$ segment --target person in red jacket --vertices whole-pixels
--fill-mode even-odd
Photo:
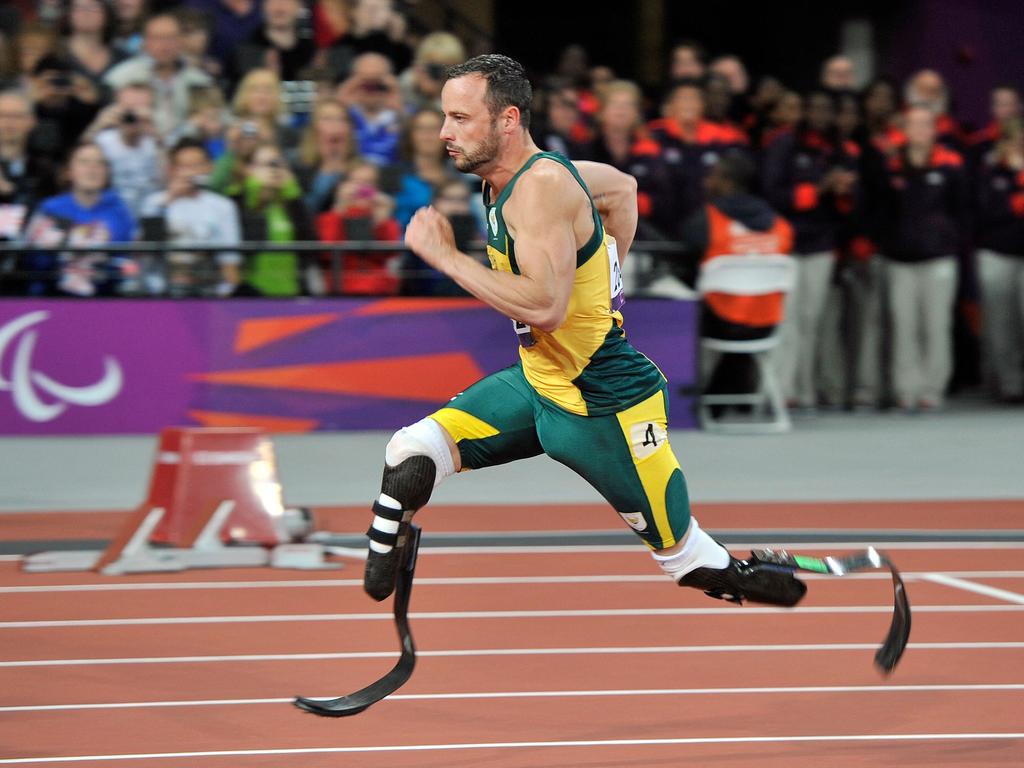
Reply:
[[[817,407],[819,390],[818,361],[820,330],[833,273],[841,225],[854,213],[859,194],[858,162],[859,150],[854,143],[843,139],[836,132],[834,95],[818,88],[807,95],[805,117],[794,131],[780,137],[766,148],[762,168],[762,182],[766,198],[795,228],[793,252],[797,259],[797,285],[787,298],[787,313],[775,359],[782,389],[787,399],[797,407],[809,410]]]
[[[746,147],[749,141],[742,131],[731,126],[715,124],[705,119],[705,95],[700,83],[696,81],[682,81],[672,87],[664,104],[663,111],[664,117],[649,124],[650,137],[661,146],[664,158],[672,173],[674,192],[673,214],[676,221],[681,221],[704,204],[703,184],[708,171],[727,150]]]
[[[355,240],[395,241],[400,239],[402,229],[393,214],[396,202],[378,189],[378,167],[367,161],[356,161],[351,167],[345,179],[337,186],[334,207],[317,218],[317,228],[321,242],[341,242]],[[344,252],[341,257],[341,283],[335,281],[331,260],[325,266],[325,281],[328,293],[340,293],[348,295],[393,295],[398,293],[400,284],[397,266],[401,254],[389,252]]]
[[[969,208],[966,176],[962,156],[938,143],[937,119],[929,108],[911,107],[905,114],[906,146],[888,160],[881,245],[887,264],[887,286],[893,333],[893,383],[898,405],[905,410],[940,408],[952,371],[953,310],[958,281],[958,253],[964,252]]]
[[[977,227],[975,240],[978,247],[977,264],[982,296],[982,328],[987,360],[997,398],[1002,402],[1024,403],[1024,122],[1019,118],[1003,121],[1000,127],[1001,139],[983,159],[978,170],[976,190]]]

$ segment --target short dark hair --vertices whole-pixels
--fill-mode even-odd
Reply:
[[[520,111],[520,122],[524,129],[529,129],[532,98],[532,87],[522,65],[509,57],[498,54],[487,54],[472,58],[461,64],[451,67],[447,71],[447,80],[479,73],[487,82],[487,91],[485,101],[492,116],[510,106],[515,106]]]
[[[200,151],[206,156],[207,160],[211,159],[210,153],[207,147],[201,140],[190,137],[183,137],[176,142],[170,150],[168,156],[171,163],[176,162],[178,155],[182,152],[189,149],[195,149]]]
[[[720,172],[724,178],[728,179],[737,192],[750,192],[753,187],[756,175],[756,166],[744,153],[733,150],[722,155],[717,164]]]

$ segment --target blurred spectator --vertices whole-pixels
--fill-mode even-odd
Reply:
[[[684,40],[677,43],[672,49],[670,55],[669,78],[670,83],[686,80],[698,81],[704,77],[705,71],[706,53],[702,45],[695,41],[689,40]]]
[[[305,130],[299,145],[297,174],[306,193],[305,200],[308,210],[314,215],[318,215],[331,207],[336,189],[348,168],[359,155],[352,121],[348,111],[341,103],[333,100],[323,100],[316,103],[310,124]]]
[[[1020,91],[1015,86],[1008,84],[1001,84],[992,89],[990,95],[990,110],[991,120],[988,125],[971,135],[968,142],[971,150],[973,160],[975,164],[982,162],[985,155],[989,153],[1002,138],[1004,126],[1011,121],[1018,120],[1022,117],[1022,104]]]
[[[399,76],[399,81],[404,107],[409,113],[428,108],[440,111],[441,107],[440,97],[441,89],[445,81],[447,69],[464,61],[466,57],[464,47],[457,37],[447,32],[435,32],[425,36],[417,47],[413,65]]]
[[[850,91],[856,89],[855,76],[855,70],[853,62],[850,58],[839,53],[829,58],[823,63],[820,74],[820,85],[826,89],[833,91]]]
[[[732,96],[729,109],[729,118],[738,125],[743,125],[750,112],[749,95],[750,79],[743,61],[737,56],[730,54],[716,58],[708,67],[709,75],[715,75],[724,79],[728,83]]]
[[[726,150],[747,146],[747,139],[742,132],[729,126],[716,125],[704,119],[704,95],[699,83],[683,81],[672,87],[663,106],[664,118],[653,122],[649,126],[652,138],[662,147],[664,159],[672,175],[674,191],[673,218],[679,223],[704,204],[703,181],[708,171]],[[668,236],[675,236],[678,232],[670,232]]]
[[[277,133],[274,127],[259,121],[246,120],[237,122],[229,126],[226,132],[226,150],[215,162],[210,180],[210,188],[219,192],[226,192],[229,188],[241,184],[252,156],[258,146],[265,143],[276,143]]]
[[[114,124],[98,132],[93,141],[102,149],[111,169],[111,184],[136,218],[140,217],[143,200],[162,187],[163,167],[162,153],[155,137],[152,116],[152,91],[145,85],[130,85],[118,90],[116,103],[103,112]]]
[[[443,119],[442,114],[432,109],[423,109],[411,117],[406,123],[401,142],[402,161],[396,166],[400,174],[397,192],[395,196],[396,206],[395,217],[403,228],[407,226],[416,210],[430,204],[436,188],[454,173],[448,161],[446,147],[440,136]]]
[[[187,119],[190,89],[212,86],[212,79],[204,72],[184,62],[183,58],[181,25],[177,18],[170,14],[160,14],[147,19],[144,28],[144,53],[133,57],[121,63],[108,72],[103,81],[116,90],[130,83],[145,82],[152,86],[154,94],[154,123],[160,136],[169,135]]]
[[[474,214],[470,190],[461,179],[449,177],[435,188],[430,204],[448,219],[452,225],[457,249],[465,253],[471,251],[474,244],[485,236],[485,231]],[[454,280],[431,267],[410,251],[406,253],[402,263],[402,293],[406,295],[425,296],[464,296],[468,295]]]
[[[211,158],[215,161],[227,152],[226,132],[228,116],[225,109],[224,97],[216,86],[200,89],[193,89],[190,94],[188,119],[176,132],[167,138],[167,143],[173,146],[179,140],[186,137],[193,138],[202,142]]]
[[[283,81],[298,81],[300,72],[311,64],[316,52],[311,26],[304,22],[305,7],[302,0],[263,0],[264,23],[258,27],[237,47],[234,58],[234,73],[244,73],[256,68],[265,68],[271,70]]]
[[[554,87],[547,92],[546,108],[533,133],[539,147],[546,151],[559,153],[568,158],[582,160],[589,159],[591,136],[586,124],[582,121],[577,91],[574,87],[562,84]]]
[[[70,191],[42,201],[26,227],[26,242],[33,245],[57,248],[64,246],[100,246],[112,243],[129,243],[135,238],[136,221],[117,193],[108,188],[109,168],[101,149],[94,144],[84,142],[71,151],[68,167]],[[51,251],[27,252],[23,270],[29,274],[27,293],[34,296],[53,295],[87,296],[115,294],[128,288],[136,271],[134,262],[125,255],[112,256],[102,252],[55,254]]]
[[[211,167],[210,156],[201,141],[185,138],[178,142],[170,151],[167,188],[147,198],[143,206],[143,237],[147,240],[204,245],[236,245],[240,240],[239,212],[232,200],[207,189]],[[193,296],[226,296],[233,293],[240,281],[240,254],[229,250],[215,253],[176,251],[166,253],[164,270],[157,269],[146,276],[146,286],[150,293],[167,293],[172,297]]]
[[[596,113],[599,106],[596,98],[591,89],[589,57],[585,48],[577,43],[566,47],[561,54],[555,75],[551,78],[552,82],[565,85],[575,90],[576,106],[580,114],[582,126],[586,128],[589,121]]]
[[[232,65],[234,54],[239,44],[246,40],[263,22],[261,0],[186,0],[185,4],[204,12],[211,20],[211,34],[208,53],[220,63],[223,71],[228,71]]]
[[[74,71],[90,79],[95,86],[99,87],[105,74],[124,58],[124,54],[111,47],[118,24],[113,9],[105,0],[71,0],[62,30],[65,51]]]
[[[35,130],[36,120],[28,97],[17,91],[0,92],[0,204],[18,208],[4,208],[4,226],[0,227],[0,239],[13,239],[20,230],[26,213],[43,197],[54,193],[57,171],[52,158],[45,152],[33,151],[33,137],[39,133]]]
[[[753,146],[761,147],[761,141],[771,122],[771,114],[785,90],[780,79],[767,75],[760,79],[751,94],[751,113],[743,126]]]
[[[859,150],[852,142],[843,141],[836,132],[834,99],[830,92],[819,89],[806,95],[805,117],[793,132],[780,137],[766,148],[763,161],[763,182],[766,198],[792,223],[795,233],[793,254],[797,257],[797,284],[787,297],[787,310],[775,359],[784,396],[798,407],[810,409],[817,406],[820,381],[816,371],[822,320],[833,272],[839,230],[844,218],[853,213],[858,187],[857,169]]]
[[[54,55],[47,55],[37,62],[31,82],[31,93],[35,106],[35,113],[40,125],[47,134],[55,138],[57,143],[50,149],[62,159],[67,149],[73,147],[100,109],[100,94],[98,88],[87,78],[73,71],[69,62]]]
[[[58,38],[50,27],[37,23],[27,23],[22,25],[13,41],[11,53],[13,71],[11,79],[3,84],[6,89],[17,89],[27,94],[31,94],[31,82],[33,73],[41,59],[57,52]]]
[[[803,100],[800,94],[787,90],[782,92],[769,114],[767,122],[763,129],[759,146],[764,149],[780,137],[792,132],[803,117]]]
[[[148,15],[146,0],[113,0],[115,15],[117,22],[115,36],[112,41],[113,46],[124,55],[133,56],[142,52],[143,40],[142,30],[144,21]]]
[[[398,144],[401,126],[402,107],[398,84],[388,59],[377,53],[364,53],[356,58],[349,78],[339,85],[336,98],[348,107],[355,127],[360,154],[367,159],[383,166],[395,162],[398,157]]]
[[[351,12],[349,0],[316,0],[313,5],[312,15],[314,35],[314,41],[317,49],[327,48],[347,34],[351,26]]]
[[[405,18],[394,6],[393,0],[355,0],[352,7],[350,32],[332,46],[330,57],[336,61],[335,57],[340,54],[342,62],[369,53],[379,54],[390,62],[392,72],[403,72],[412,62],[412,50],[404,39],[407,24]]]
[[[682,236],[687,252],[675,266],[680,275],[689,282],[694,282],[701,265],[721,256],[788,254],[793,246],[792,227],[771,208],[766,201],[752,194],[757,168],[744,154],[733,152],[725,155],[712,166],[705,181],[708,203],[685,222]],[[768,337],[783,319],[784,297],[779,292],[744,296],[709,294],[703,297],[701,336],[733,341],[754,340]],[[757,388],[756,369],[751,355],[702,353],[701,374],[706,394],[753,393]]]
[[[907,411],[915,408],[932,409],[941,406],[952,369],[952,324],[958,272],[957,254],[964,248],[968,199],[962,156],[938,144],[937,121],[933,110],[926,107],[910,107],[905,114],[906,145],[889,160],[887,196],[882,205],[885,221],[881,249],[887,261],[889,304],[893,328],[893,383],[899,406]]]
[[[934,70],[924,69],[916,73],[908,79],[904,91],[904,101],[907,108],[919,107],[927,109],[936,117],[936,135],[939,142],[957,151],[963,148],[965,136],[960,125],[950,114],[950,103],[948,90],[941,75]]]
[[[706,80],[704,89],[705,97],[705,118],[710,122],[723,125],[731,125],[731,111],[733,99],[733,94],[729,82],[723,75],[713,72]]]
[[[592,66],[589,75],[589,81],[596,104],[595,113],[602,103],[605,97],[606,89],[617,79],[614,70],[610,67],[602,65]]]
[[[299,135],[288,123],[286,111],[282,98],[281,81],[271,69],[251,69],[239,83],[232,103],[233,119],[239,123],[254,122],[273,135],[274,141],[288,153],[298,145]]]
[[[243,240],[288,243],[298,241],[313,241],[318,239],[302,199],[302,192],[280,149],[272,144],[264,144],[256,149],[248,166],[247,174],[241,188],[233,196],[241,215]],[[266,251],[246,255],[243,273],[243,282],[235,295],[292,296],[310,292],[303,289],[301,262],[308,260],[292,251]]]
[[[603,92],[602,106],[597,117],[598,133],[593,145],[591,159],[609,164],[635,177],[637,181],[638,210],[640,218],[638,234],[640,239],[665,239],[665,233],[674,230],[675,221],[673,212],[671,178],[668,166],[663,159],[661,147],[644,132],[641,109],[642,95],[639,87],[631,81],[617,80],[607,85]]]
[[[209,54],[209,47],[211,36],[209,16],[195,8],[186,7],[176,9],[175,14],[181,26],[182,42],[182,57],[187,65],[204,72],[212,78],[219,78],[223,73],[223,67],[220,61]]]
[[[982,294],[982,324],[987,366],[992,376],[996,397],[1003,402],[1024,403],[1024,124],[1019,117],[1008,117],[998,124],[1000,136],[992,151],[985,155],[980,165],[976,190],[977,218],[978,273]]]
[[[321,242],[366,241],[370,240],[393,241],[400,239],[400,225],[393,216],[394,201],[379,190],[379,168],[368,161],[355,161],[345,180],[338,185],[333,208],[317,217],[317,227]],[[327,267],[325,277],[327,292],[360,295],[392,295],[399,292],[400,281],[397,272],[402,254],[387,252],[348,252],[340,254],[341,274],[340,286],[335,283],[333,268]]]

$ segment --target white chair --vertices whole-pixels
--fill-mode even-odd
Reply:
[[[700,400],[700,422],[705,430],[724,433],[756,434],[785,432],[791,430],[791,421],[775,375],[766,354],[778,344],[778,325],[771,335],[763,339],[736,341],[704,337],[700,339],[701,349],[722,353],[751,354],[757,366],[759,383],[756,393],[701,395]],[[701,295],[716,293],[746,296],[790,292],[794,287],[796,276],[795,263],[792,257],[780,254],[719,256],[703,263],[696,287]],[[713,418],[712,406],[731,406],[750,405],[759,419],[726,420]]]

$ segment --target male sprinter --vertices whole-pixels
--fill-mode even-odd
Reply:
[[[540,152],[529,134],[531,87],[520,64],[502,55],[483,55],[450,69],[442,93],[444,119],[441,136],[458,170],[481,175],[489,225],[487,248],[491,270],[457,250],[448,220],[431,207],[419,210],[406,230],[406,244],[425,261],[510,319],[519,342],[520,363],[480,380],[429,417],[396,432],[386,447],[382,490],[375,504],[364,587],[375,600],[385,599],[394,589],[399,551],[414,512],[426,504],[435,485],[461,469],[477,469],[546,453],[589,481],[648,545],[661,568],[680,585],[702,589],[715,598],[793,606],[803,597],[807,587],[792,575],[735,559],[703,531],[690,514],[687,486],[667,436],[667,382],[658,368],[626,341],[623,330],[622,291],[617,246],[627,252],[637,223],[636,180],[602,164],[581,164],[579,169],[561,155]]]

